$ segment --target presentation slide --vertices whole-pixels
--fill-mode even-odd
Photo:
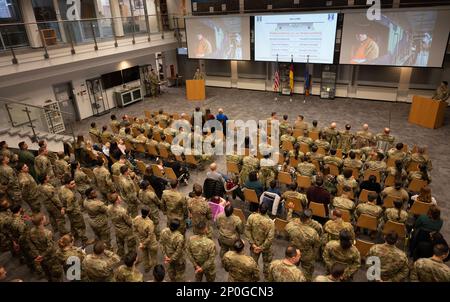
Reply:
[[[250,17],[233,16],[231,17],[216,17],[186,18],[186,25],[188,53],[188,58],[214,59],[237,60],[250,60]]]
[[[285,62],[291,61],[291,55],[294,62],[306,63],[309,55],[309,63],[320,63],[329,64],[333,63],[337,20],[337,13],[320,13],[316,14],[271,15],[255,16],[255,61],[276,61],[278,54],[278,61]]]
[[[382,9],[381,20],[368,20],[365,12],[353,12],[345,13],[340,58],[340,64],[357,64],[425,67],[441,67],[446,50],[450,27],[450,10],[432,10],[428,9],[420,10],[398,11]]]

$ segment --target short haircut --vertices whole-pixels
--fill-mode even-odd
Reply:
[[[370,175],[368,180],[370,181],[368,182],[374,183],[378,180],[377,179],[375,175]]]
[[[92,122],[91,125],[92,128],[96,127],[96,123],[94,122]]]
[[[111,116],[111,120],[116,120],[117,119],[115,115],[113,113]]]
[[[104,159],[102,157],[98,157],[96,163],[96,165],[100,167],[101,165],[102,167],[104,163]]]
[[[368,200],[369,202],[373,202],[377,199],[378,195],[377,193],[372,192],[368,194]]]
[[[193,186],[193,191],[197,197],[202,195],[203,191],[202,186],[200,184],[196,183]]]
[[[129,251],[125,256],[123,260],[124,260],[124,264],[128,267],[132,267],[134,264],[137,258],[137,254],[136,251]]]
[[[73,181],[73,179],[71,175],[69,174],[64,174],[62,180],[62,182],[65,186],[66,185]]]
[[[206,223],[203,221],[201,221],[197,223],[196,226],[197,229],[202,231],[203,230],[207,227]]]
[[[139,185],[142,190],[146,190],[150,184],[149,181],[145,180],[143,180],[139,183],[141,184]]]
[[[21,143],[20,141],[18,145],[20,149],[23,149],[25,144],[24,140],[23,142],[22,140]]]
[[[261,203],[259,206],[259,212],[263,215],[265,215],[267,213],[268,209],[268,205],[265,203]]]
[[[336,155],[337,150],[335,149],[331,149],[330,152],[330,154],[334,156],[335,155]]]
[[[85,192],[85,196],[88,197],[92,194],[91,193],[95,191],[94,188],[90,187],[86,189]]]
[[[121,174],[125,174],[128,170],[128,166],[126,165],[124,165],[120,167],[120,172]]]
[[[170,185],[172,189],[175,189],[178,185],[178,180],[176,179],[174,179],[170,181]]]
[[[342,249],[346,250],[350,248],[352,245],[352,237],[349,231],[345,230],[341,230],[339,234],[340,245]]]
[[[250,181],[257,181],[257,173],[256,171],[252,171],[250,172],[248,177]]]
[[[233,206],[231,204],[227,205],[224,209],[224,210],[226,217],[230,217],[233,214],[234,210]]]
[[[44,218],[44,214],[40,213],[35,213],[37,214],[34,214],[32,218],[32,222],[35,226],[39,226]]]
[[[149,215],[150,211],[149,207],[145,206],[141,208],[141,216],[145,218],[146,217]]]
[[[337,279],[343,276],[344,273],[346,268],[346,265],[343,264],[338,262],[336,262],[331,266],[330,273],[333,278]]]
[[[244,249],[245,245],[242,239],[237,239],[234,243],[233,245],[233,249],[237,252],[239,253],[240,252]]]
[[[291,245],[287,247],[285,251],[285,257],[287,258],[291,258],[297,256],[297,248]]]
[[[352,159],[355,159],[356,157],[356,153],[354,151],[350,151],[349,153],[349,157]]]
[[[443,81],[441,82],[448,86],[448,81]]]
[[[433,248],[433,254],[436,256],[441,257],[447,255],[449,253],[449,249],[448,245],[442,244],[436,244]]]
[[[298,186],[297,182],[291,182],[293,183],[289,184],[289,190],[296,191],[298,187]]]
[[[165,274],[165,269],[163,265],[159,264],[157,266],[156,264],[154,268],[153,269],[153,274],[154,280],[158,282],[162,282],[164,280]]]
[[[19,212],[22,208],[20,204],[14,204],[14,205],[10,207],[11,212],[14,214],[20,213]]]
[[[284,115],[283,116],[283,120],[288,120],[288,115],[286,114]]]
[[[169,225],[169,229],[173,232],[179,229],[180,225],[180,220],[176,219],[171,219]]]
[[[389,233],[385,235],[385,241],[390,245],[395,245],[398,239],[398,234],[396,232],[392,231],[390,232]]]
[[[317,151],[318,150],[318,146],[315,144],[314,143],[311,147],[311,150],[313,153]]]
[[[96,255],[99,255],[103,253],[105,249],[105,243],[101,240],[97,241],[94,245],[93,250]]]
[[[349,178],[351,177],[353,173],[352,169],[346,168],[345,168],[343,172],[343,174],[345,178]]]

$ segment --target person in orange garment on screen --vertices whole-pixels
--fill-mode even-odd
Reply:
[[[377,43],[373,39],[369,37],[364,33],[358,33],[356,37],[359,42],[360,42],[356,49],[354,49],[351,61],[351,64],[365,64],[378,58],[379,54],[379,47]]]
[[[210,42],[201,34],[197,34],[198,43],[197,46],[196,53],[196,57],[203,57],[207,56],[212,53],[212,47]]]

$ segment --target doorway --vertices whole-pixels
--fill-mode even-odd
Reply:
[[[55,99],[58,103],[61,111],[69,113],[70,115],[66,114],[62,114],[66,126],[66,130],[68,125],[80,120],[80,115],[78,109],[75,103],[75,98],[73,94],[73,87],[72,82],[64,82],[66,83],[61,83],[53,85],[53,90],[55,95]]]

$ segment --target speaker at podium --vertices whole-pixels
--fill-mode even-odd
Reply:
[[[413,99],[411,107],[408,122],[419,125],[426,128],[435,129],[443,126],[444,124],[445,114],[447,106],[447,102],[443,101],[436,100],[421,96],[413,96]]]

